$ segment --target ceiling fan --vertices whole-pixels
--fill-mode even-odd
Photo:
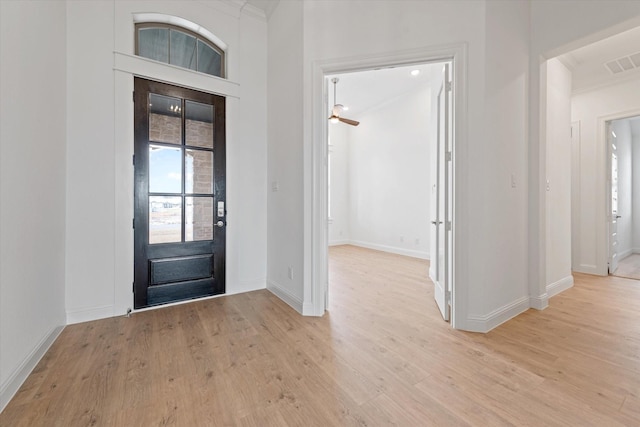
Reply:
[[[336,86],[340,79],[335,77],[330,80],[334,85],[334,104],[331,115],[329,118],[330,122],[333,123],[342,122],[354,126],[358,126],[359,122],[357,121],[341,117],[340,116],[344,110],[344,105],[336,103]]]

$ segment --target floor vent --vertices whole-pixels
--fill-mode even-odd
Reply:
[[[610,61],[604,64],[607,69],[613,74],[618,74],[623,72],[632,70],[640,67],[640,52]]]

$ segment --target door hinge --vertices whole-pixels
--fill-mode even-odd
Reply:
[[[133,91],[132,94],[132,100],[135,104],[135,91]]]
[[[447,81],[445,87],[446,87],[446,91],[451,91],[452,89],[452,81]]]
[[[452,154],[449,150],[447,153],[446,151],[446,161],[452,161]]]
[[[132,221],[132,228],[135,229],[135,218],[133,218]]]
[[[132,163],[135,167],[135,155],[136,154],[132,155]]]
[[[135,292],[135,282],[132,282],[132,292],[136,293]]]
[[[446,231],[451,231],[452,229],[452,222],[450,221],[445,221],[446,225]]]

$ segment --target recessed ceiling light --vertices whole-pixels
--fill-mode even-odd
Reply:
[[[413,76],[416,76],[420,74],[420,70],[416,69],[414,70],[412,70],[410,74]]]

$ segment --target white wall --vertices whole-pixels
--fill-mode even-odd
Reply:
[[[450,45],[453,41],[467,43],[467,122],[459,128],[469,140],[460,135],[458,165],[461,179],[456,183],[459,193],[456,258],[458,262],[456,273],[459,284],[456,296],[466,301],[459,311],[468,317],[456,319],[457,327],[478,330],[487,330],[528,307],[527,277],[526,202],[526,135],[529,4],[522,2],[434,1],[428,2],[376,2],[352,1],[341,4],[341,13],[336,15],[334,1],[304,2],[304,93],[296,95],[304,99],[304,153],[313,153],[318,129],[313,126],[313,114],[318,108],[313,102],[313,63],[352,57],[364,58],[412,49]],[[313,299],[310,271],[314,250],[311,245],[313,214],[311,201],[315,167],[312,155],[307,154],[303,171],[292,165],[286,166],[296,179],[306,183],[304,197],[290,201],[286,207],[296,218],[304,217],[305,233],[274,248],[281,252],[305,252],[304,264],[295,266],[310,269],[304,285],[305,302]],[[285,269],[284,260],[278,260],[275,269]],[[297,139],[291,139],[288,144],[297,144]],[[512,174],[517,188],[511,186]],[[492,257],[480,256],[491,252]]]
[[[303,31],[303,86],[299,87],[299,73],[295,72],[288,93],[270,93],[270,104],[285,107],[292,99],[294,108],[303,99],[304,126],[302,138],[297,128],[291,133],[291,124],[269,120],[270,135],[284,135],[277,143],[295,149],[302,143],[303,167],[287,161],[293,154],[270,149],[270,164],[277,164],[279,173],[305,185],[303,193],[289,192],[292,197],[270,214],[268,228],[278,227],[279,213],[296,219],[292,226],[297,227],[302,218],[303,232],[270,244],[269,250],[278,252],[269,262],[269,270],[280,275],[292,261],[295,272],[303,269],[304,281],[290,284],[307,304],[320,299],[312,281],[317,269],[314,243],[316,236],[312,198],[318,180],[317,141],[322,141],[321,130],[314,123],[314,113],[320,106],[314,104],[314,68],[318,63],[346,62],[346,58],[369,59],[418,48],[440,47],[455,41],[467,45],[467,121],[459,127],[462,150],[458,154],[458,170],[464,169],[457,182],[459,214],[456,225],[456,277],[459,285],[454,296],[464,301],[458,313],[465,312],[466,319],[454,319],[458,327],[479,330],[487,329],[530,306],[543,308],[547,306],[546,239],[546,144],[540,133],[540,58],[569,50],[572,43],[584,43],[631,27],[629,20],[640,17],[640,3],[620,1],[565,2],[545,1],[528,2],[472,1],[468,2],[352,1],[341,3],[342,14],[335,14],[335,2],[315,1],[302,3],[304,24],[290,22],[278,30],[270,28],[270,35],[291,33],[296,67],[300,67],[298,38]],[[270,73],[288,73],[287,62],[270,67]],[[300,3],[281,2],[279,8],[296,9]],[[580,20],[573,19],[580,9]],[[491,252],[492,257],[477,256]],[[511,187],[512,175],[517,186]],[[295,254],[305,254],[296,260]]]
[[[529,308],[529,294],[527,288],[527,176],[526,172],[528,91],[529,37],[529,4],[518,2],[487,1],[486,5],[483,92],[479,105],[474,106],[470,96],[469,116],[479,116],[483,122],[479,128],[474,129],[471,121],[469,128],[468,168],[469,194],[468,204],[460,208],[469,212],[468,233],[469,316],[472,324],[483,331]],[[470,78],[469,85],[475,84]]]
[[[573,281],[571,273],[571,150],[571,90],[572,86],[571,73],[558,59],[550,59],[546,64],[546,90],[545,97],[547,104],[546,115],[544,123],[547,148],[546,156],[547,184],[546,218],[547,222],[546,239],[546,288],[548,294],[554,294],[572,285]]]
[[[114,142],[113,1],[69,1],[67,8],[67,128],[67,224],[66,237],[67,241],[66,264],[67,277],[66,296],[66,308],[71,322],[120,314],[114,311],[114,270],[115,247],[114,242],[115,158]]]
[[[303,130],[302,115],[303,108],[301,95],[302,91],[303,54],[302,19],[303,2],[284,1],[280,3],[269,19],[268,34],[268,127],[267,184],[269,188],[267,202],[267,285],[270,290],[278,295],[299,311],[303,312],[303,252],[302,248],[303,220],[301,212],[303,204],[303,160],[302,134]],[[289,268],[292,273],[289,277]]]
[[[420,89],[399,96],[359,116],[360,126],[350,130],[349,147],[349,176],[350,200],[349,209],[351,241],[357,245],[428,259],[429,255],[430,181],[430,144],[435,142],[429,139],[430,104],[431,90],[426,86]]]
[[[633,167],[632,160],[632,141],[631,128],[629,120],[617,120],[612,122],[612,129],[617,136],[616,143],[618,158],[618,209],[617,232],[618,243],[617,248],[618,259],[621,260],[632,253],[633,245],[633,225],[632,196],[633,192],[632,181]]]
[[[546,116],[546,104],[542,101],[541,84],[541,65],[546,58],[551,58],[609,36],[640,25],[640,2],[617,0],[594,0],[590,1],[570,0],[560,2],[551,0],[539,0],[530,2],[531,19],[530,58],[530,86],[528,107],[529,111],[529,148],[528,152],[529,190],[528,202],[529,206],[528,247],[529,292],[532,299],[532,307],[543,308],[548,305],[546,255],[545,251],[547,231],[546,204],[546,141],[542,133],[541,119]],[[591,254],[581,259],[592,273],[596,271],[595,256],[588,258]],[[584,177],[588,180],[585,174],[589,171],[595,176],[601,172],[594,170],[594,162],[586,162],[592,169],[581,169]],[[595,196],[602,201],[604,196],[596,190]],[[595,218],[587,221],[595,230]],[[595,215],[595,210],[584,211],[585,215]],[[594,147],[586,146],[587,152]],[[596,209],[594,205],[587,208]]]
[[[264,208],[266,199],[266,21],[240,11],[238,7],[226,2],[216,1],[184,3],[177,1],[162,2],[105,0],[93,2],[69,1],[67,9],[67,51],[69,68],[67,91],[69,132],[67,146],[67,237],[66,259],[67,273],[66,306],[69,323],[123,314],[132,306],[133,236],[131,221],[133,214],[133,168],[130,161],[133,151],[133,104],[131,100],[134,74],[227,96],[227,207],[228,213],[226,267],[226,293],[231,294],[266,287],[266,216]],[[228,45],[228,80],[217,79],[133,56],[133,13],[153,12],[182,17],[208,29]]]
[[[579,194],[578,209],[573,211],[572,220],[576,222],[579,235],[579,246],[571,249],[575,252],[574,271],[603,275],[607,275],[607,258],[608,254],[606,198],[606,170],[607,160],[604,121],[625,117],[635,114],[640,114],[640,81],[632,81],[574,95],[572,99],[572,122],[580,121],[580,156],[579,165],[573,165],[580,171],[579,188],[575,190]]]
[[[7,403],[65,324],[64,300],[65,290],[65,172],[66,106],[65,2],[2,2],[0,6],[0,273],[0,412]]]

